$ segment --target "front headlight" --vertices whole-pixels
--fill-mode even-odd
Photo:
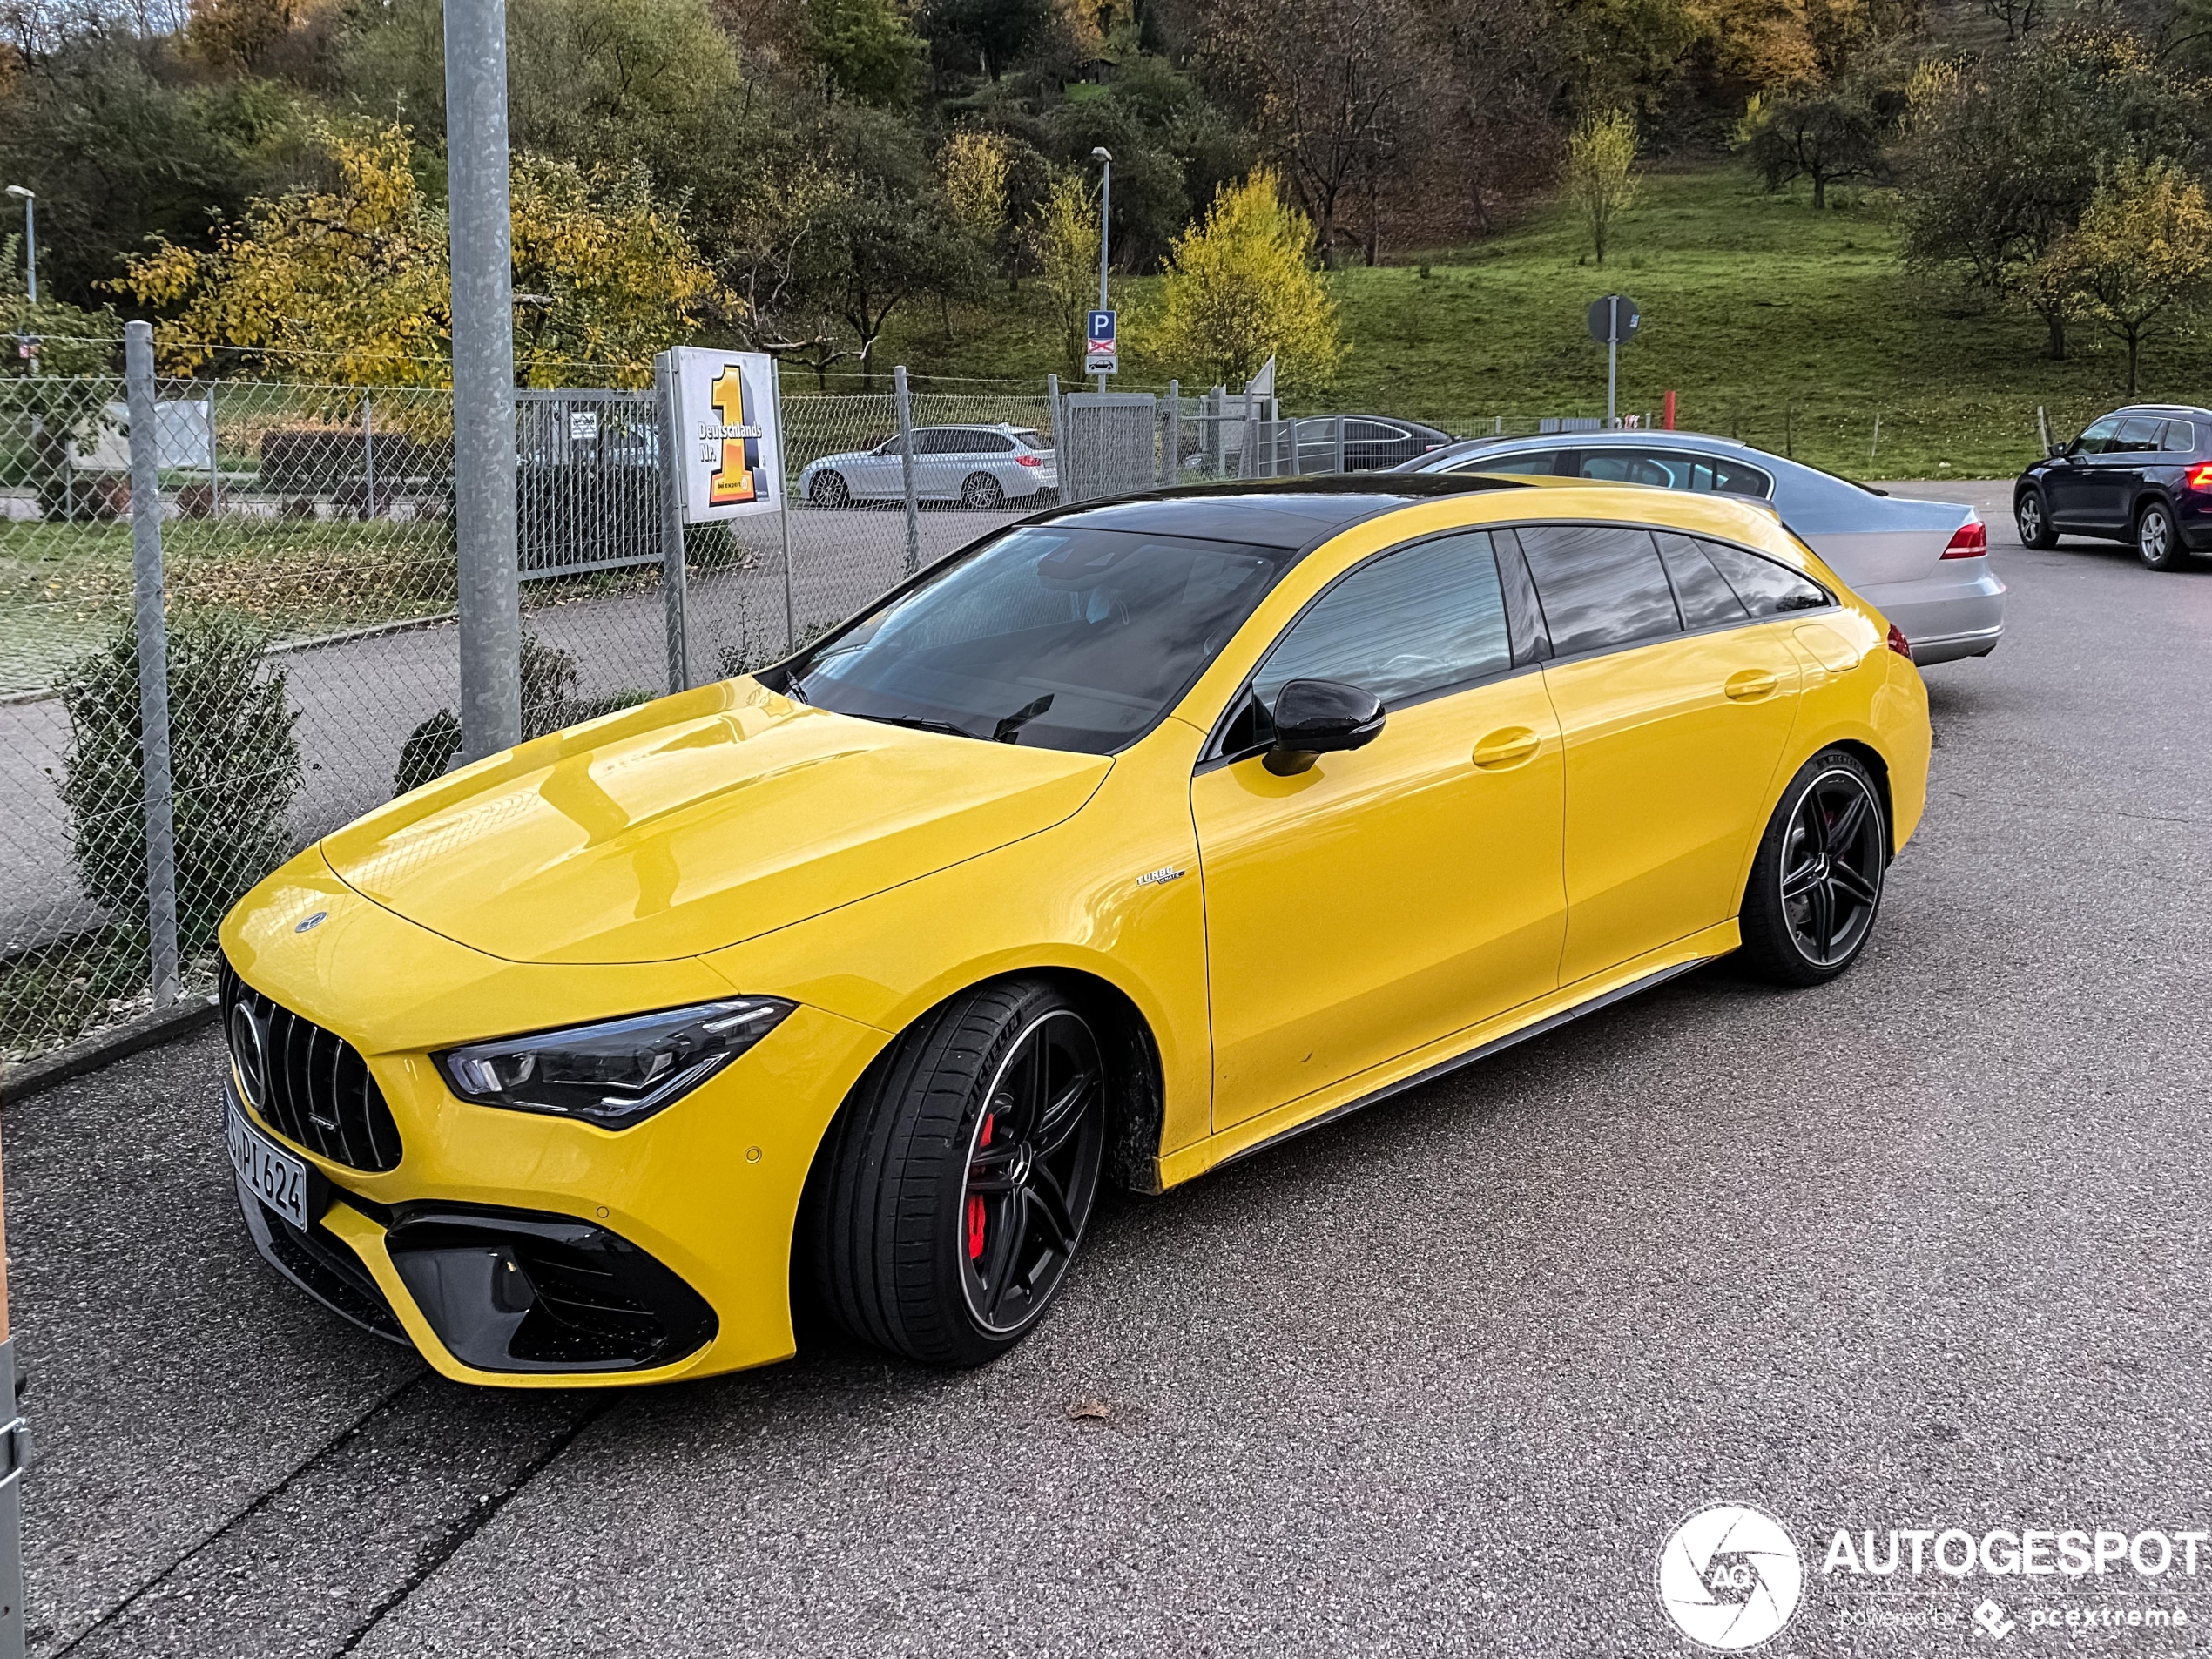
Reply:
[[[610,1129],[626,1128],[664,1109],[748,1049],[794,1010],[794,1003],[774,997],[745,997],[459,1047],[432,1055],[451,1088],[462,1099],[492,1106],[581,1119]]]

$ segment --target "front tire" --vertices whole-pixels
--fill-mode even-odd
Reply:
[[[2152,501],[2141,509],[2136,525],[2136,547],[2139,558],[2145,567],[2155,571],[2170,572],[2185,568],[2190,558],[2180,538],[2170,509],[2162,502]]]
[[[2022,543],[2031,550],[2047,550],[2057,546],[2058,535],[2052,527],[2040,491],[2030,489],[2020,496],[2015,502],[2016,527]]]
[[[1019,977],[980,987],[948,1001],[904,1033],[870,1069],[839,1116],[810,1178],[804,1223],[811,1276],[823,1312],[851,1337],[922,1363],[973,1367],[1015,1345],[1042,1318],[1079,1248],[1098,1187],[1105,1139],[1106,1076],[1099,1043],[1087,1016],[1048,981]]]
[[[1792,778],[1767,826],[1753,864],[1740,916],[1744,966],[1757,977],[1788,988],[1811,987],[1834,979],[1850,968],[1864,949],[1878,914],[1888,857],[1888,828],[1879,791],[1865,766],[1845,750],[1830,749],[1814,757]]]

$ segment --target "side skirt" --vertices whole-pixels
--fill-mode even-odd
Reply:
[[[1307,1132],[1410,1090],[1585,1016],[1620,1002],[1716,959],[1709,955],[1672,964],[1555,1013],[1282,1130],[1224,1156],[1211,1167],[1218,1169],[1264,1150],[1271,1149]]]

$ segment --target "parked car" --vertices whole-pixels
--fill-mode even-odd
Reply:
[[[1001,424],[930,426],[914,428],[915,490],[918,500],[957,501],[975,510],[995,509],[1010,500],[1032,500],[1057,488],[1055,458],[1049,441],[1035,429]],[[896,434],[873,448],[831,454],[807,465],[799,475],[799,495],[813,506],[836,509],[856,502],[902,500],[905,496],[900,440]]]
[[[2014,513],[2020,540],[2027,547],[2048,550],[2066,533],[2133,544],[2141,563],[2154,570],[2172,571],[2188,566],[2193,550],[2212,551],[2212,411],[2195,406],[2141,405],[2123,408],[2094,421],[2074,439],[2024,470],[2014,488]]]
[[[1735,495],[1767,502],[1852,589],[1899,626],[1921,665],[1988,655],[2001,639],[2006,587],[1987,560],[1987,529],[1971,505],[1895,496],[1730,439],[1694,433],[1645,429],[1551,435],[1537,438],[1477,439],[1429,455],[1400,470],[1564,475],[1701,493]]]
[[[1300,473],[1325,472],[1335,468],[1337,424],[1340,419],[1344,426],[1344,471],[1384,470],[1398,467],[1453,442],[1453,435],[1438,428],[1393,417],[1360,415],[1304,416],[1294,422]]]
[[[1922,816],[1931,742],[1925,689],[1895,630],[1759,507],[1720,495],[1378,475],[1160,494],[1048,512],[971,543],[777,666],[604,717],[455,771],[322,840],[253,888],[220,927],[226,1130],[246,1222],[264,1257],[297,1285],[459,1381],[516,1386],[660,1383],[779,1360],[794,1352],[793,1293],[853,1337],[927,1364],[981,1364],[1036,1327],[1080,1250],[1103,1180],[1156,1192],[1730,953],[1777,986],[1815,986],[1849,970],[1875,927],[1888,867]]]

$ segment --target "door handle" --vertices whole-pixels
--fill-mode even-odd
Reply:
[[[1524,763],[1534,756],[1541,745],[1541,737],[1527,727],[1511,727],[1494,732],[1479,741],[1473,751],[1472,762],[1476,768],[1503,771]]]
[[[1779,677],[1769,671],[1753,669],[1742,671],[1730,677],[1723,685],[1724,694],[1732,700],[1742,702],[1757,701],[1771,695],[1780,687]]]

